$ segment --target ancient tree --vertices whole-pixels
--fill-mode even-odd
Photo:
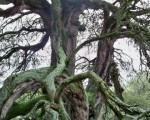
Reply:
[[[141,57],[141,62],[150,68],[149,46],[150,42],[150,32],[149,28],[150,22],[150,9],[147,3],[140,0],[117,0],[112,3],[100,0],[52,0],[49,2],[46,0],[0,0],[0,5],[6,5],[11,7],[0,9],[1,24],[0,25],[0,67],[1,69],[0,74],[4,75],[13,69],[12,73],[5,81],[2,88],[0,90],[0,118],[3,119],[9,120],[18,116],[22,119],[62,120],[99,120],[103,118],[106,107],[112,111],[116,119],[135,119],[150,118],[150,114],[149,110],[143,110],[138,107],[124,103],[122,94],[123,90],[120,84],[119,77],[119,73],[116,62],[114,58],[114,54],[115,50],[113,46],[116,41],[121,38],[129,38],[138,46]],[[81,54],[79,59],[83,59],[87,61],[82,68],[86,66],[86,71],[75,74],[76,67],[77,53],[84,48],[91,46],[95,42],[96,52],[96,57],[90,61],[85,54],[83,58]],[[38,55],[38,52],[46,48],[50,52],[50,56],[46,57],[49,59],[41,60],[42,56]],[[86,30],[89,30],[87,39],[83,41],[78,36],[79,33],[85,34]],[[50,61],[49,66],[41,68],[36,68],[39,64],[46,61]],[[82,82],[88,79],[88,83],[86,89]],[[115,92],[112,92],[108,86],[114,86]],[[143,63],[142,58],[146,59]],[[87,25],[85,21],[89,21]],[[47,43],[50,46],[46,47]]]

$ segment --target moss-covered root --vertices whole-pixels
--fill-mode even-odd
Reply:
[[[144,110],[137,107],[133,107],[129,105],[126,104],[117,97],[116,96],[109,88],[104,82],[98,75],[91,71],[90,71],[83,73],[75,75],[75,76],[70,77],[63,81],[59,87],[57,88],[55,98],[55,102],[58,103],[59,103],[61,99],[61,95],[64,90],[66,87],[67,86],[72,83],[84,80],[84,79],[89,78],[89,80],[93,80],[96,86],[97,84],[100,91],[106,98],[106,102],[107,102],[109,107],[113,110],[116,115],[121,120],[126,116],[130,116],[130,115],[134,116],[133,115],[141,117],[140,116],[144,117],[143,116],[143,114],[149,115],[149,111],[147,112]]]

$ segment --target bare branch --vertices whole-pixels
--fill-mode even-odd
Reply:
[[[9,56],[13,56],[11,55],[20,50],[26,51],[30,51],[28,50],[35,52],[36,52],[41,49],[45,46],[49,39],[49,33],[46,33],[41,40],[41,42],[37,44],[30,46],[21,46],[13,48],[6,53],[5,55],[0,57],[0,61],[4,60],[2,59],[7,59],[11,57]]]
[[[11,31],[0,34],[0,37],[11,34],[19,34],[23,31],[34,32],[45,32],[47,30],[44,28],[38,28],[30,29],[30,27],[26,28],[27,27],[22,27],[20,30],[16,31]]]

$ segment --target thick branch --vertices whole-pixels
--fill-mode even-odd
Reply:
[[[47,92],[48,92],[51,99],[53,99],[54,95],[56,89],[54,81],[56,77],[61,75],[63,72],[66,66],[66,62],[67,58],[62,48],[59,48],[58,51],[58,53],[57,53],[60,58],[59,63],[58,63],[56,68],[49,74],[47,75],[45,79],[44,79],[47,90]]]
[[[15,89],[16,89],[17,85],[18,85],[27,81],[29,79],[27,78],[32,78],[36,81],[38,82],[42,82],[42,81],[48,73],[52,71],[53,70],[52,66],[51,68],[43,68],[35,70],[31,70],[24,72],[14,75],[11,76],[6,79],[3,86],[0,90],[0,111],[3,105],[4,103],[5,105],[5,101],[7,101],[12,94]]]
[[[1,118],[5,118],[7,114],[8,111],[11,107],[18,97],[19,97],[23,94],[30,90],[31,90],[35,89],[34,90],[38,89],[38,86],[39,88],[41,84],[40,83],[36,83],[33,79],[29,79],[31,80],[27,79],[30,81],[23,83],[19,84],[15,89],[12,94],[9,98],[5,103],[2,108],[1,114]]]
[[[71,56],[75,55],[82,47],[92,42],[99,41],[100,40],[104,40],[106,38],[112,37],[116,37],[122,35],[129,36],[127,37],[134,35],[135,33],[130,31],[126,31],[124,32],[114,32],[110,33],[100,36],[95,37],[88,40],[87,40],[79,45],[76,49]]]
[[[140,16],[145,14],[149,14],[150,12],[150,8],[146,8],[148,9],[144,9],[137,11],[131,11],[131,13],[133,17]]]
[[[40,96],[38,97],[25,102],[18,103],[14,103],[8,112],[6,118],[5,119],[9,120],[19,115],[26,115],[29,111],[30,110],[34,107],[37,102],[41,100],[48,100],[48,97],[46,96]]]
[[[0,16],[4,17],[8,17],[17,14],[15,13],[20,13],[22,10],[27,9],[25,10],[30,10],[36,13],[39,13],[39,10],[44,10],[42,11],[47,12],[50,7],[50,5],[48,1],[46,0],[2,0],[1,2],[0,0],[0,4],[6,4],[13,3],[14,5],[13,7],[6,9],[8,10],[2,10],[1,8],[0,12]]]
[[[1,8],[0,13],[0,17],[7,17],[15,15],[17,13],[21,13],[21,10],[25,9],[27,7],[23,6],[25,7],[18,6],[14,6],[5,10],[2,10]]]
[[[106,101],[109,105],[110,106],[115,106],[115,110],[114,112],[118,114],[118,115],[123,117],[123,113],[122,112],[118,113],[119,111],[116,111],[116,109],[121,109],[126,113],[132,115],[139,115],[144,112],[146,111],[141,109],[140,109],[137,107],[131,107],[131,106],[126,104],[118,98],[115,95],[104,82],[98,75],[93,72],[90,71],[88,72],[83,73],[70,77],[63,81],[57,89],[55,97],[55,102],[58,103],[60,102],[60,99],[61,95],[66,87],[67,86],[72,83],[84,80],[84,79],[89,78],[89,80],[90,80],[94,81],[95,85],[98,85],[99,91],[106,97]]]
[[[84,4],[89,8],[94,9],[98,10],[96,9],[101,9],[106,7],[111,11],[113,12],[117,10],[118,8],[112,4],[108,2],[101,0],[67,0],[69,4],[74,5]]]

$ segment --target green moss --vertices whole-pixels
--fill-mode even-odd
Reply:
[[[48,97],[46,96],[40,96],[34,99],[29,100],[24,102],[16,103],[14,103],[10,110],[9,110],[6,118],[4,119],[9,120],[10,120],[10,119],[18,116],[19,115],[24,115],[28,113],[29,111],[30,113],[30,111],[38,101],[43,100],[48,100]]]
[[[0,109],[1,109],[4,103],[13,92],[13,91],[17,85],[19,85],[21,83],[25,82],[28,78],[32,78],[39,82],[43,82],[42,81],[49,72],[52,71],[53,68],[50,68],[46,67],[46,68],[35,69],[23,72],[13,75],[12,75],[6,79],[3,86],[0,90]]]

